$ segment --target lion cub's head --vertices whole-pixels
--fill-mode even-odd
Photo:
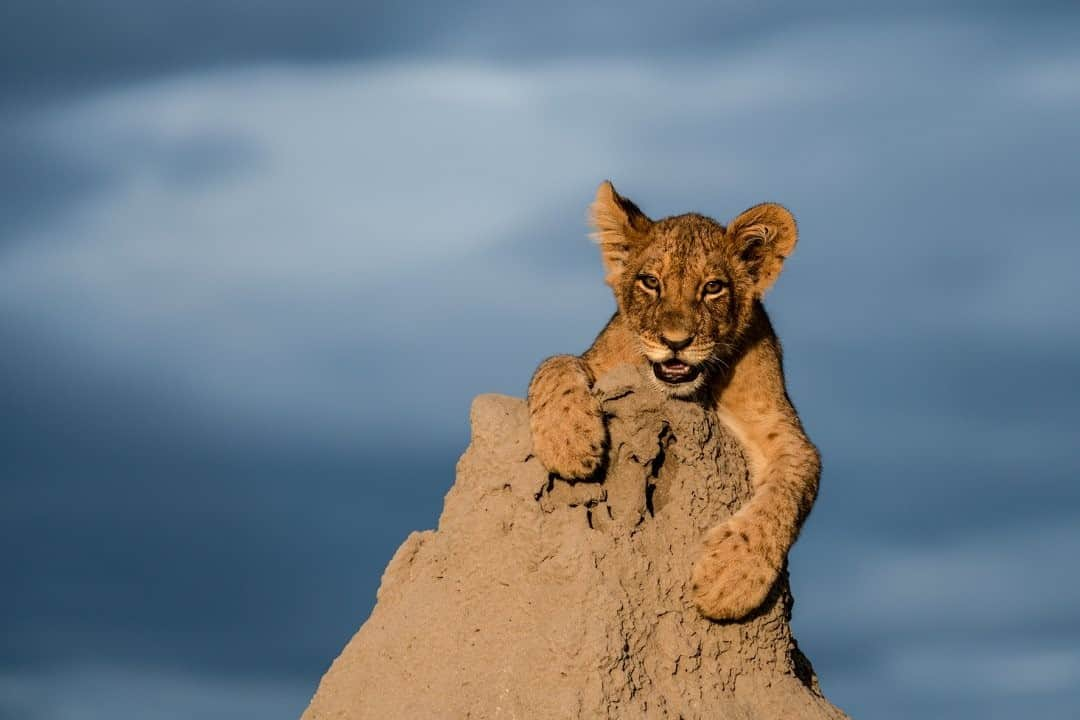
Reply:
[[[686,214],[652,221],[632,201],[619,195],[610,182],[602,183],[590,211],[595,240],[600,244],[608,284],[613,289],[621,314],[639,340],[641,351],[652,365],[653,375],[665,390],[675,396],[691,396],[705,383],[708,373],[724,366],[750,323],[754,304],[774,282],[786,257],[793,251],[797,239],[796,224],[790,212],[776,204],[761,204],[742,213],[726,227],[699,214]]]

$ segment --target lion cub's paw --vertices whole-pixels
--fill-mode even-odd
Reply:
[[[602,464],[606,443],[606,430],[599,402],[586,387],[581,387],[555,399],[532,413],[531,423],[534,452],[548,471],[566,479],[584,479],[593,475]]]
[[[703,616],[716,620],[736,620],[746,616],[762,605],[778,576],[779,572],[766,558],[759,545],[755,545],[754,529],[740,529],[730,523],[724,523],[709,531],[704,539],[704,551],[695,564],[692,575],[692,600]]]

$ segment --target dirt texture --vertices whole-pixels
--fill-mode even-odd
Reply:
[[[823,697],[809,661],[799,650],[789,627],[792,602],[785,571],[762,609],[743,622],[720,624],[703,619],[690,603],[688,581],[703,532],[735,511],[752,491],[740,449],[722,425],[697,404],[661,398],[630,368],[623,368],[596,383],[608,420],[611,449],[599,482],[568,483],[551,478],[532,455],[527,410],[521,399],[489,394],[476,398],[471,411],[472,442],[458,463],[456,482],[447,495],[437,531],[412,532],[387,566],[372,614],[325,674],[303,720],[414,718],[618,718],[831,719],[847,717]]]

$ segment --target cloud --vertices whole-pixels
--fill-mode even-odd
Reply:
[[[1001,641],[1019,640],[1035,627],[1061,622],[1070,617],[1080,598],[1080,582],[1059,576],[1080,540],[1074,516],[1063,523],[1005,529],[987,528],[956,538],[935,538],[917,545],[892,543],[868,553],[852,549],[844,552],[843,561],[835,565],[832,574],[842,572],[849,577],[842,583],[815,582],[805,592],[807,598],[822,594],[813,605],[833,617],[844,617],[844,632],[873,635],[943,637],[956,633],[977,635],[992,630]]]
[[[168,377],[225,414],[246,406],[256,414],[292,418],[327,432],[369,421],[360,399],[340,392],[357,386],[358,373],[392,373],[384,387],[404,388],[412,377],[425,377],[456,352],[445,311],[460,308],[457,321],[472,333],[469,316],[505,324],[542,313],[571,318],[579,306],[610,307],[593,278],[578,274],[543,289],[528,281],[533,270],[500,250],[502,242],[550,211],[574,218],[574,237],[543,239],[558,255],[569,242],[585,248],[583,209],[600,172],[623,173],[618,131],[606,137],[598,131],[640,83],[684,97],[701,86],[712,89],[688,110],[705,112],[720,96],[740,93],[745,100],[732,116],[772,107],[790,94],[795,77],[775,86],[761,81],[761,74],[779,77],[778,67],[729,74],[602,64],[509,71],[480,66],[353,66],[318,72],[264,70],[185,80],[97,97],[36,121],[39,142],[110,179],[93,199],[13,236],[3,257],[3,308],[58,330],[78,354],[101,358],[135,381],[149,373]],[[660,123],[663,110],[639,113],[638,123]],[[401,331],[405,325],[427,338],[419,348]],[[575,110],[586,132],[562,122]],[[581,327],[594,327],[603,317],[595,311]],[[508,298],[494,306],[486,297]]]
[[[1080,683],[1080,652],[1070,649],[1019,652],[1010,646],[997,654],[988,654],[980,647],[958,648],[927,647],[901,654],[894,658],[890,669],[901,682],[917,692],[940,694],[952,694],[959,690],[976,697],[1020,695],[1035,695],[1073,689]]]
[[[1080,697],[1077,691],[1078,656],[1074,649],[1041,650],[1012,646],[989,646],[985,645],[945,646],[928,643],[898,653],[880,664],[863,660],[863,671],[852,674],[842,674],[824,685],[825,692],[833,697],[839,694],[848,699],[843,708],[853,716],[871,715],[889,720],[916,717],[975,717],[995,720],[1022,717],[1066,718]]]
[[[797,547],[794,557],[795,628],[802,646],[816,662],[827,694],[836,698],[853,716],[910,717],[1017,717],[1029,712],[1053,718],[1079,700],[1076,681],[1080,660],[1074,648],[1080,625],[1075,609],[1080,598],[1080,582],[1063,572],[1080,543],[1075,514],[1055,524],[1045,521],[1006,529],[991,525],[956,537],[945,534],[917,544],[912,536],[900,541],[878,540],[872,548],[863,544],[868,534],[817,543],[815,548]],[[971,505],[978,508],[983,501],[973,496]],[[949,519],[928,509],[939,522]]]

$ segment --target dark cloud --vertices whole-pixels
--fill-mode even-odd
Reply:
[[[552,4],[491,2],[449,3],[419,0],[406,3],[348,2],[333,0],[250,2],[239,0],[170,3],[109,0],[81,4],[31,0],[9,0],[0,11],[0,94],[34,97],[170,73],[257,62],[317,62],[426,55],[536,59],[588,55],[692,54],[746,48],[787,29],[842,22],[902,23],[913,20],[948,17],[970,24],[1001,20],[1020,28],[1042,16],[1075,17],[1075,4],[1066,2],[1017,3],[1009,0],[951,3],[948,10],[933,2],[895,3],[837,0],[805,6],[777,0],[760,3],[690,1],[673,7],[610,2],[583,4],[563,1]]]
[[[208,436],[196,424],[144,390],[104,386],[72,365],[24,351],[21,357],[4,356],[4,413],[0,443],[6,501],[0,509],[0,571],[8,591],[0,598],[0,657],[7,668],[51,667],[59,664],[128,662],[141,657],[156,665],[256,676],[299,676],[325,663],[329,652],[371,607],[382,566],[409,529],[433,526],[460,447],[444,438],[425,445],[422,454],[362,444],[349,453],[275,446],[236,428],[231,438]],[[29,378],[27,360],[38,359]]]
[[[326,60],[347,57],[362,58],[407,42],[410,33],[421,37],[423,31],[388,17],[382,3],[347,3],[325,0],[310,3],[268,2],[255,5],[244,1],[176,3],[141,3],[128,0],[107,0],[86,4],[17,0],[5,4],[0,33],[0,82],[6,91],[24,95],[52,94],[83,87],[181,71],[218,67],[238,62]],[[428,9],[435,13],[438,6],[433,2]]]

